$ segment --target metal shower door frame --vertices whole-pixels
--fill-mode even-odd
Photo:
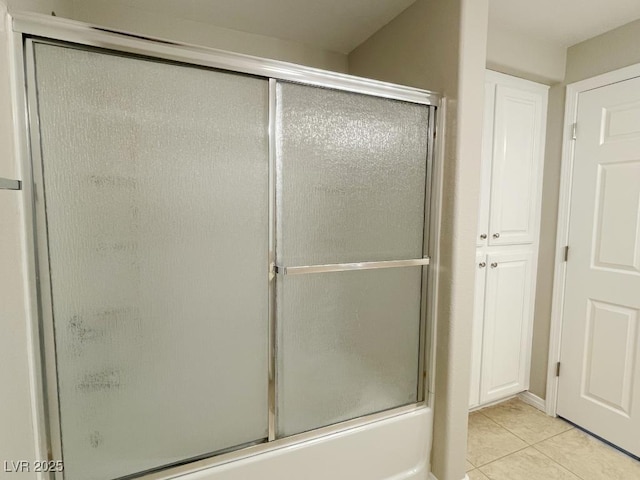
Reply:
[[[435,277],[428,265],[437,239],[431,237],[431,216],[436,110],[440,105],[440,95],[431,92],[270,60],[120,33],[72,21],[31,14],[13,16],[14,63],[17,85],[23,85],[25,90],[14,92],[14,101],[17,107],[16,124],[22,130],[18,147],[23,176],[22,187],[26,217],[26,239],[32,246],[29,262],[30,307],[33,313],[30,328],[33,347],[31,356],[34,390],[39,392],[34,409],[36,420],[37,451],[45,458],[62,459],[62,444],[59,413],[51,289],[49,274],[49,260],[44,205],[42,159],[36,92],[35,61],[33,53],[34,43],[46,43],[133,57],[187,66],[195,66],[262,77],[269,80],[269,307],[269,393],[269,435],[268,442],[181,465],[161,467],[160,471],[133,475],[148,480],[168,479],[316,438],[420,409],[428,406],[427,378],[433,376],[433,365],[428,362],[434,347],[430,301],[435,296],[432,287]],[[428,137],[423,248],[423,259],[414,259],[415,265],[422,265],[422,291],[419,348],[418,403],[357,418],[326,427],[280,439],[275,439],[276,421],[275,361],[276,353],[275,283],[278,268],[275,255],[276,223],[276,178],[275,121],[276,109],[275,86],[279,80],[426,105],[429,109],[429,123],[425,126]],[[408,265],[373,265],[351,264],[352,269],[387,267]],[[63,480],[63,473],[50,473],[50,479]]]

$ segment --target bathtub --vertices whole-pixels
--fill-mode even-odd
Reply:
[[[241,459],[194,471],[169,477],[184,480],[348,480],[425,480],[429,477],[431,440],[433,416],[431,408],[422,407],[413,411],[382,419],[310,440],[298,442]]]

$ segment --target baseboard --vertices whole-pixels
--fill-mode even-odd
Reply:
[[[528,391],[526,391],[519,394],[518,397],[524,402],[532,406],[545,413],[546,413],[546,403],[543,399],[532,393]]]
[[[477,411],[504,403],[514,398],[517,398],[519,394],[515,394],[517,395],[513,395],[503,398],[498,399],[487,403],[481,404],[469,409],[469,413],[473,413]]]
[[[430,471],[428,478],[428,480],[438,480],[436,476],[431,472]],[[461,480],[470,480],[470,479],[468,475],[469,474],[465,474],[464,478]]]

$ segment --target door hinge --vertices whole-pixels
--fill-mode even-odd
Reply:
[[[563,255],[564,262],[566,262],[568,261],[569,251],[569,246],[565,246],[564,249],[564,257]]]
[[[557,362],[556,367],[556,377],[559,377],[560,373],[561,363],[559,362]]]
[[[572,140],[576,140],[577,138],[577,123],[573,123],[572,126]]]

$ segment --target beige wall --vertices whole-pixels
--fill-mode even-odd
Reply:
[[[487,68],[507,74],[549,85],[560,82],[564,79],[566,55],[566,49],[544,40],[525,36],[518,32],[511,31],[494,26],[490,21],[489,25],[487,45]]]
[[[488,0],[419,0],[349,55],[350,73],[437,91],[445,95],[447,103],[444,154],[442,212],[440,254],[433,267],[439,269],[434,427],[432,469],[438,480],[460,480],[464,477],[470,364],[471,330],[473,306],[475,235],[479,189],[480,160]]]
[[[17,11],[36,12],[34,13],[49,14],[55,12],[57,16],[68,17],[72,12],[72,4],[73,0],[4,0],[4,2],[8,7],[10,12]]]
[[[347,72],[347,55],[303,44],[271,37],[238,31],[200,22],[176,18],[160,13],[153,13],[135,8],[129,0],[113,0],[102,2],[84,2],[80,0],[73,0],[73,10],[70,18],[116,29],[225,50],[300,64],[340,72]]]
[[[575,45],[568,48],[565,84],[571,83],[634,64],[640,63],[640,19]]]
[[[565,91],[564,84],[559,83],[552,86],[549,91],[543,181],[539,249],[533,332],[533,337],[530,382],[530,392],[544,399],[546,395],[546,389],[549,339],[555,259],[555,248],[560,179],[560,164],[562,143]]]
[[[124,31],[204,46],[304,65],[339,72],[347,72],[348,68],[347,55],[291,41],[224,28],[201,22],[186,20],[135,8],[129,0],[111,0],[103,2],[86,2],[79,0],[3,0],[8,4],[10,12],[23,11],[49,14],[53,11],[59,16]]]

